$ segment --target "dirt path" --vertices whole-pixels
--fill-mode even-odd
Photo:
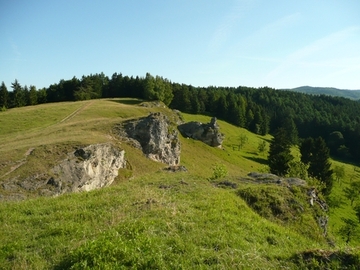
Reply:
[[[73,112],[61,120],[59,123],[62,123],[71,119],[74,117],[82,111],[91,105],[94,101],[89,101],[90,102],[86,102],[84,105],[77,109]]]
[[[32,153],[35,148],[29,148],[25,154],[24,153],[24,158],[15,162],[15,163],[10,169],[10,170],[1,176],[0,177],[1,178],[5,177],[6,176],[14,171],[23,165],[26,164],[27,160],[27,157]]]
[[[26,164],[27,160],[27,158],[32,152],[35,148],[29,148],[25,154],[24,153],[24,158],[21,159],[15,162],[14,161],[14,165],[10,167],[10,170],[4,174],[0,176],[0,179],[5,177],[11,173],[25,164]],[[54,124],[54,125],[66,122],[67,121],[68,121],[77,115],[82,111],[88,107],[94,102],[92,101],[90,101],[83,104],[83,105],[68,115],[60,121],[59,122]]]

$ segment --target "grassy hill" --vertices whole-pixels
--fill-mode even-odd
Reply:
[[[336,163],[345,166],[347,177],[335,185],[334,194],[345,201],[341,206],[330,211],[329,235],[325,238],[317,225],[316,210],[310,207],[307,201],[306,190],[264,183],[253,183],[241,180],[251,171],[265,171],[267,155],[256,150],[261,141],[270,142],[271,136],[259,136],[219,120],[220,129],[225,134],[224,149],[213,148],[198,141],[181,137],[181,162],[189,171],[174,173],[163,170],[165,165],[146,159],[141,152],[122,141],[113,132],[113,126],[126,119],[148,115],[149,112],[160,111],[168,115],[173,114],[168,108],[138,106],[141,101],[130,99],[113,99],[51,104],[13,109],[0,113],[0,185],[7,179],[17,179],[49,168],[76,146],[110,141],[125,150],[131,169],[120,169],[120,174],[112,186],[99,190],[83,193],[69,194],[53,198],[30,194],[31,199],[20,201],[4,201],[0,203],[0,269],[194,269],[322,269],[325,265],[356,270],[360,256],[357,238],[346,247],[337,232],[342,225],[341,216],[354,215],[342,193],[342,188],[349,184],[349,177],[353,172],[353,165]],[[182,114],[186,121],[210,122],[210,117],[198,115]],[[217,167],[227,170],[227,175],[218,179],[211,179]],[[238,150],[239,136],[246,136],[248,140],[242,149]],[[329,245],[329,240],[335,242],[335,246]],[[6,190],[0,196],[7,197]],[[13,200],[21,198],[19,193]]]

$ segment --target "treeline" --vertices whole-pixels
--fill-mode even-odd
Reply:
[[[346,159],[351,159],[355,161],[360,161],[360,103],[348,99],[323,95],[310,95],[287,91],[279,91],[266,87],[262,88],[238,87],[196,87],[184,84],[174,83],[160,76],[153,76],[147,72],[145,77],[134,77],[124,76],[120,73],[114,73],[110,78],[101,73],[84,76],[80,79],[74,77],[69,80],[61,80],[57,83],[51,85],[47,88],[38,89],[34,86],[21,86],[17,79],[11,86],[12,91],[9,91],[3,82],[0,87],[0,110],[11,108],[51,102],[72,101],[102,98],[130,97],[148,100],[161,100],[171,108],[190,113],[212,115],[258,134],[272,133],[280,127],[290,130],[296,130],[300,138],[317,137],[321,136],[326,142],[331,151],[331,155]]]

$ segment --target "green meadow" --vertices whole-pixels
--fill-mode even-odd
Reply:
[[[120,170],[112,186],[95,191],[62,195],[57,197],[41,197],[30,193],[30,199],[22,201],[0,201],[0,269],[356,269],[360,263],[359,239],[355,236],[347,245],[339,232],[343,225],[342,217],[356,217],[343,191],[357,176],[355,165],[332,161],[333,165],[344,166],[345,176],[335,183],[331,196],[334,206],[325,214],[329,216],[328,236],[324,237],[315,217],[318,210],[309,206],[306,189],[243,181],[249,172],[267,172],[267,152],[272,136],[260,136],[222,121],[217,121],[224,136],[223,149],[210,147],[199,141],[181,137],[181,164],[187,168],[187,172],[170,172],[163,170],[166,165],[146,159],[141,152],[117,137],[112,127],[127,119],[146,116],[151,112],[161,111],[171,117],[174,112],[164,107],[140,106],[142,101],[133,99],[102,99],[86,101],[48,104],[11,109],[0,113],[0,184],[7,179],[20,179],[34,173],[46,170],[55,164],[77,145],[110,142],[125,150],[129,168]],[[210,122],[210,116],[181,114],[185,121]],[[262,141],[266,142],[266,151],[260,152],[258,148]],[[302,207],[289,207],[289,201],[297,201]],[[246,137],[246,142],[239,148],[241,137]],[[220,167],[222,177],[213,177]],[[224,182],[235,184],[235,187],[223,186]],[[279,212],[274,214],[274,204]],[[294,147],[293,152],[297,154],[298,150]]]

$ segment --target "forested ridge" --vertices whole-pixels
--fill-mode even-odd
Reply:
[[[3,81],[0,87],[0,110],[11,108],[53,102],[72,101],[102,98],[130,97],[148,100],[161,100],[171,108],[190,113],[212,115],[258,134],[274,133],[278,128],[282,127],[288,130],[296,129],[300,138],[317,137],[321,136],[326,142],[331,151],[331,155],[339,158],[352,160],[356,162],[360,162],[360,103],[346,98],[323,95],[311,95],[289,91],[281,91],[267,87],[255,88],[241,86],[237,87],[200,87],[172,82],[160,76],[153,76],[147,72],[145,77],[134,77],[124,76],[120,73],[114,73],[110,78],[102,73],[84,76],[80,79],[74,77],[68,80],[62,80],[51,85],[47,88],[38,89],[34,86],[22,86],[16,79],[11,85],[10,91]]]

